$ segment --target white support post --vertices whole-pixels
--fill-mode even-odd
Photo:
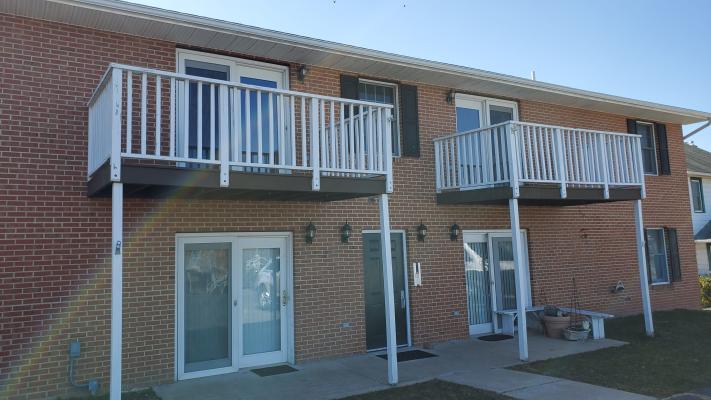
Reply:
[[[602,166],[604,199],[609,199],[609,188],[610,174],[608,162],[608,154],[607,135],[598,135],[599,144],[601,161]]]
[[[122,77],[123,75],[122,70],[113,67],[111,80],[112,100],[111,133],[111,152],[110,156],[111,172],[111,180],[114,182],[119,182],[121,178],[121,139],[122,97]]]
[[[386,109],[385,114],[385,129],[384,136],[385,134],[384,143],[385,149],[383,149],[382,155],[385,159],[386,181],[386,192],[391,194],[394,190],[392,164],[392,109]]]
[[[111,310],[110,355],[110,400],[121,400],[122,344],[122,277],[123,229],[123,184],[115,181],[112,185],[112,242],[110,251],[112,256],[111,271]]]
[[[381,251],[383,274],[385,303],[386,325],[386,337],[388,361],[388,383],[394,385],[398,383],[397,348],[394,295],[392,265],[391,241],[389,211],[388,198],[388,194],[381,194],[380,199]]]
[[[229,109],[228,104],[229,100],[228,95],[228,87],[225,85],[220,85],[219,88],[219,142],[220,172],[220,187],[229,187],[229,151],[230,147],[229,136]],[[214,141],[211,145],[211,149],[214,149]],[[212,107],[210,112],[214,115]]]
[[[319,100],[316,98],[311,98],[311,133],[310,137],[311,141],[311,157],[312,179],[312,191],[320,191],[320,156],[319,133]]]
[[[512,233],[512,242],[514,263],[518,325],[519,360],[528,362],[527,324],[526,315],[526,305],[527,297],[525,288],[526,278],[523,272],[523,263],[524,261],[519,216],[518,198],[509,199],[510,217]]]
[[[561,129],[555,128],[553,132],[555,136],[556,154],[556,171],[558,174],[558,178],[561,184],[560,193],[561,198],[565,199],[567,196],[567,178],[566,159],[565,155],[563,139]]]
[[[639,271],[643,311],[645,324],[645,329],[647,336],[654,337],[654,332],[649,290],[648,275],[646,259],[645,242],[646,240],[644,230],[642,210],[642,200],[634,200],[634,208],[637,243],[637,252]]]
[[[511,186],[514,199],[518,198],[520,193],[518,165],[519,161],[518,157],[519,153],[517,147],[516,133],[517,127],[512,123],[506,124],[506,131],[508,140],[509,166],[509,174],[510,186]],[[498,163],[499,159],[494,161]]]

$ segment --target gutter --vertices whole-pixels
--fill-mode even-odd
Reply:
[[[697,133],[711,125],[711,118],[707,120],[705,124],[704,124],[700,127],[694,130],[688,134],[684,136],[683,135],[683,140],[686,140]]]
[[[401,55],[292,34],[221,20],[117,0],[49,0],[50,3],[61,4],[104,12],[197,29],[239,36],[312,50],[376,62],[457,76],[464,78],[473,78],[520,88],[565,96],[570,96],[593,101],[671,114],[693,119],[697,122],[704,119],[711,120],[711,113],[589,91],[472,68]]]

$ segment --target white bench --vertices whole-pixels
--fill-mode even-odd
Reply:
[[[590,318],[592,331],[593,335],[593,339],[601,339],[605,338],[604,324],[604,320],[613,317],[613,315],[609,314],[577,309],[574,312],[579,315],[584,315]],[[513,335],[514,331],[514,324],[518,314],[518,309],[509,309],[507,310],[497,310],[496,313],[502,316],[502,332],[508,334]],[[537,312],[545,310],[543,306],[527,307],[526,312]],[[564,312],[569,313],[573,311],[570,307],[559,307],[560,310]]]

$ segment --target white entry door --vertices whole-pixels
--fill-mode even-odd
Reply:
[[[184,234],[177,237],[177,273],[176,370],[178,380],[234,372],[242,368],[288,361],[290,311],[289,307],[291,280],[289,236],[285,234],[201,234]]]
[[[486,232],[465,231],[463,235],[464,241],[465,271],[469,325],[469,333],[473,335],[500,331],[502,321],[495,311],[516,308],[516,296],[511,235],[509,231],[496,231]],[[527,304],[531,306],[530,283],[528,266],[526,231],[522,231],[524,252],[524,259],[523,272],[526,279],[525,291]]]

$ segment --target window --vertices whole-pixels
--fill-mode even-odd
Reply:
[[[457,132],[464,132],[509,121],[514,121],[518,120],[517,109],[517,104],[514,102],[463,94],[456,94],[455,102],[456,110],[456,126]]]
[[[393,156],[400,156],[399,111],[397,106],[398,102],[398,93],[396,84],[359,79],[359,100],[368,101],[377,103],[394,105],[393,112],[392,131],[392,138]]]
[[[654,124],[638,121],[636,124],[636,130],[637,134],[641,135],[641,144],[643,164],[645,174],[656,175],[658,174],[656,143],[654,128]]]
[[[649,279],[652,284],[658,284],[669,283],[669,273],[668,260],[665,231],[662,228],[646,229],[647,251],[647,255],[649,264],[648,268],[650,276]]]
[[[691,193],[692,201],[693,211],[699,213],[705,213],[705,207],[703,193],[703,189],[702,180],[699,178],[690,178]]]

